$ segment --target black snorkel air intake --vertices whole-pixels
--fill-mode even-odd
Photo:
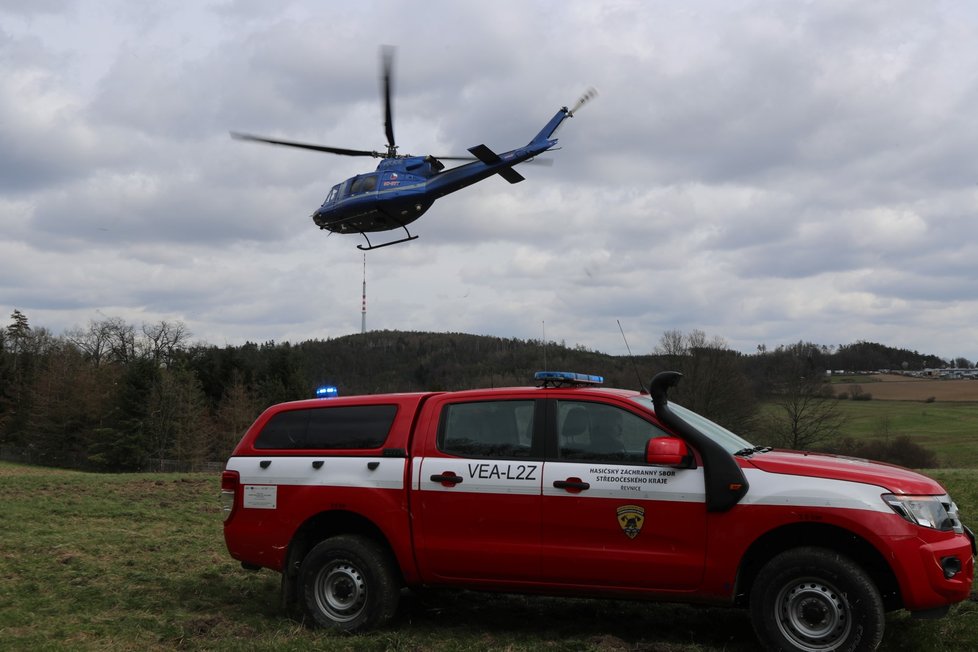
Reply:
[[[660,420],[698,450],[703,460],[706,496],[706,507],[708,512],[723,512],[736,505],[748,491],[749,485],[742,470],[734,457],[722,447],[711,439],[683,420],[669,408],[667,395],[668,389],[677,385],[683,376],[679,372],[665,371],[657,374],[650,382],[650,393],[656,414]]]

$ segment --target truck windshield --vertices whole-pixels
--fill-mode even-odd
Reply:
[[[723,427],[696,413],[673,402],[669,402],[669,407],[677,416],[720,445],[726,450],[732,454],[748,449],[756,448],[753,444]],[[653,401],[645,396],[632,399],[654,412]]]

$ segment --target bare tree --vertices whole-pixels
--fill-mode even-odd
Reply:
[[[814,361],[816,357],[803,347],[780,348],[774,355],[776,362],[769,387],[769,397],[773,410],[766,418],[766,444],[798,450],[808,449],[836,438],[845,422],[845,417],[825,380],[824,370],[820,369]]]
[[[740,354],[729,349],[725,339],[718,337],[709,338],[702,330],[693,330],[688,335],[676,330],[664,332],[654,353],[659,357],[660,370],[673,370],[683,374],[684,378],[669,398],[733,430],[746,434],[752,429],[756,408],[756,399],[743,371]]]
[[[128,364],[138,358],[134,326],[117,317],[106,319],[104,323],[108,340],[108,353],[112,360],[121,364]]]
[[[655,355],[670,357],[679,357],[684,356],[689,352],[690,344],[689,340],[695,337],[699,339],[705,338],[705,334],[701,331],[695,330],[687,337],[682,331],[676,330],[668,330],[663,333],[657,346],[654,351]]]
[[[87,327],[71,329],[65,332],[65,338],[82,352],[92,363],[95,367],[99,367],[107,360],[112,341],[113,327],[112,321],[108,319],[97,321],[93,319],[89,321]]]
[[[146,338],[151,359],[158,365],[165,366],[170,366],[173,361],[174,354],[185,346],[192,334],[183,322],[170,322],[162,320],[153,324],[143,324],[142,331]]]

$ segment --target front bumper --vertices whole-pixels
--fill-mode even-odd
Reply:
[[[971,532],[949,536],[944,533],[929,531],[918,538],[903,541],[890,563],[897,574],[905,608],[912,612],[924,612],[938,609],[968,599],[972,590],[974,574],[974,557],[975,539]]]

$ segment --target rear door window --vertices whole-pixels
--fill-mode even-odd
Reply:
[[[276,413],[265,425],[255,442],[255,449],[369,449],[381,447],[386,440],[397,411],[396,405],[371,405],[367,406],[342,406],[292,410]]]
[[[532,455],[534,411],[534,400],[499,400],[449,404],[444,408],[438,442],[438,449],[445,453],[465,457],[504,458],[526,458]]]

